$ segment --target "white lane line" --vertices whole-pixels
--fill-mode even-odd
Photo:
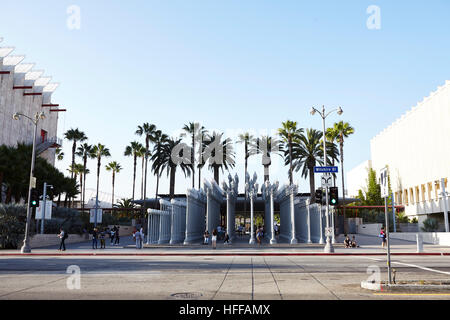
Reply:
[[[391,264],[397,264],[406,266],[413,267],[427,271],[449,275],[450,275],[450,272],[447,272],[434,269],[417,265],[404,263],[401,262],[391,261]],[[384,259],[375,258],[369,257],[363,257],[365,258],[377,261],[384,261]]]

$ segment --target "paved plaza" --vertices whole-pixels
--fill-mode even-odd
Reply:
[[[263,245],[259,247],[246,245],[246,239],[242,239],[231,246],[220,244],[216,250],[201,245],[193,246],[152,246],[139,250],[132,248],[132,238],[123,238],[121,245],[101,250],[92,250],[90,243],[68,245],[68,250],[63,254],[52,248],[34,249],[31,256],[11,255],[19,251],[0,251],[0,300],[29,299],[123,299],[128,300],[137,299],[168,300],[173,299],[226,300],[258,300],[361,299],[365,300],[380,299],[450,299],[450,294],[443,292],[428,292],[388,293],[368,291],[360,287],[360,282],[369,278],[368,267],[379,266],[382,280],[387,280],[385,250],[381,248],[376,237],[357,236],[361,248],[345,249],[340,243],[335,245],[336,255],[322,255],[324,246],[301,244],[295,246],[280,244],[276,246]],[[393,240],[391,252],[399,254],[392,257],[392,266],[397,270],[397,280],[444,280],[450,278],[450,255],[450,248],[430,245],[424,245],[425,253],[436,255],[415,255],[416,243]],[[72,274],[67,273],[68,266],[78,266],[80,271],[80,289],[70,289],[67,284]],[[104,254],[92,256],[92,252]]]

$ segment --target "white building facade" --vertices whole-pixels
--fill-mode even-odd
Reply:
[[[364,164],[348,172],[347,176],[350,195],[358,191],[357,185],[366,186],[367,172],[363,173],[361,166],[369,166],[376,171],[378,176],[381,169],[387,166],[392,190],[394,194],[396,203],[404,206],[406,215],[411,216],[416,216],[423,219],[425,215],[444,212],[441,179],[443,179],[447,191],[447,182],[450,175],[450,149],[449,145],[450,131],[450,81],[446,81],[445,85],[440,87],[396,121],[377,135],[371,141],[371,161]]]
[[[51,99],[52,94],[58,85],[55,83],[50,83],[51,77],[43,76],[44,71],[40,70],[33,70],[34,63],[21,63],[26,57],[19,55],[12,55],[14,47],[4,47],[0,46],[0,145],[15,146],[19,143],[33,144],[34,123],[23,117],[19,120],[13,120],[12,115],[17,112],[21,113],[31,118],[38,112],[44,111],[46,118],[38,123],[36,142],[36,150],[38,155],[44,158],[54,166],[55,160],[55,148],[62,145],[62,140],[57,138],[58,113],[56,110],[58,105],[52,104]]]

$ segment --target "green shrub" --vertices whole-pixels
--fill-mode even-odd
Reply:
[[[433,232],[437,231],[438,227],[438,222],[436,219],[432,218],[427,218],[423,223],[422,231],[427,232]]]
[[[26,211],[26,206],[22,205],[12,204],[4,205],[6,204],[0,204],[0,248],[5,249],[17,249],[21,242],[24,238],[27,212]],[[29,232],[31,233],[28,235],[32,236],[35,229],[35,222],[31,218]]]

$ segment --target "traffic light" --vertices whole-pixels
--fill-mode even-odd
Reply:
[[[317,189],[315,192],[315,203],[322,204],[323,194],[323,193],[322,189]]]
[[[330,187],[329,194],[329,204],[335,206],[338,204],[338,187]]]
[[[31,190],[30,207],[34,208],[39,207],[39,194],[37,189],[33,188]]]

